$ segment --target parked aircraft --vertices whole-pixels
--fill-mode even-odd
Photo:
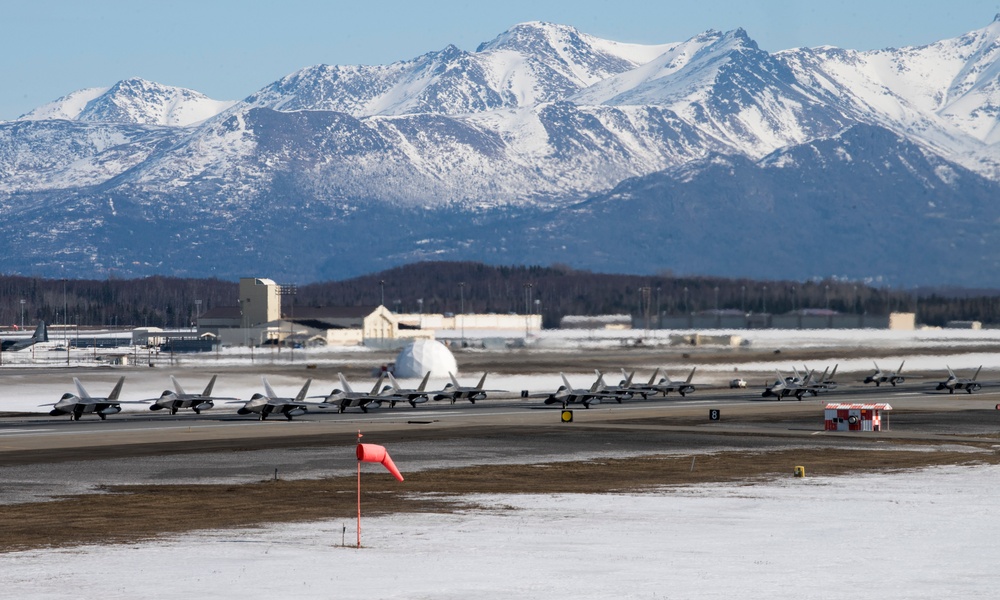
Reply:
[[[656,368],[647,383],[637,383],[631,382],[624,389],[633,395],[640,395],[644,400],[651,394],[655,394],[656,390],[652,388],[656,383],[656,378],[659,373],[659,368]],[[631,375],[626,373],[624,369],[622,369],[622,383],[634,376],[634,371]]]
[[[341,389],[334,388],[328,396],[320,403],[320,407],[336,407],[341,414],[349,407],[358,407],[364,412],[368,412],[369,408],[378,408],[388,398],[377,395],[384,379],[384,375],[380,375],[370,393],[354,392],[342,373],[338,373]]]
[[[964,390],[970,394],[974,391],[980,390],[982,386],[977,380],[979,374],[982,368],[982,364],[977,370],[971,379],[957,377],[955,373],[947,366],[949,376],[947,380],[938,383],[936,390],[941,390],[948,389],[949,393],[953,394],[955,390]]]
[[[652,385],[650,388],[654,393],[660,393],[665,396],[672,391],[678,392],[682,397],[695,391],[695,385],[691,383],[697,367],[693,367],[685,381],[681,382],[671,380],[665,372],[664,377],[660,379],[658,383]]]
[[[198,415],[202,410],[213,409],[215,400],[237,400],[237,398],[227,397],[215,397],[211,394],[218,375],[213,375],[210,381],[202,393],[186,393],[174,376],[170,376],[176,391],[165,390],[158,399],[155,399],[149,409],[154,411],[169,409],[171,415],[175,415],[180,408],[190,408]]]
[[[603,373],[599,370],[594,370],[598,377],[598,391],[610,394],[612,394],[617,402],[621,403],[623,399],[630,398],[635,394],[631,389],[631,381],[634,376],[634,371],[626,375],[623,370],[624,379],[621,380],[618,385],[607,385],[603,377]]]
[[[544,403],[548,405],[561,403],[564,409],[570,404],[581,404],[586,408],[590,408],[591,405],[600,403],[602,399],[615,398],[614,394],[603,392],[599,390],[600,379],[596,380],[590,389],[577,388],[573,388],[564,374],[560,373],[563,383],[556,391],[551,393],[530,394],[526,397],[541,397],[545,398]]]
[[[431,372],[428,371],[418,387],[415,389],[406,389],[401,387],[396,379],[391,373],[387,373],[391,385],[384,388],[378,395],[383,397],[390,402],[390,407],[394,407],[397,402],[401,401],[405,401],[415,408],[416,404],[427,402],[429,392],[425,391],[426,386]]]
[[[121,412],[121,403],[142,403],[146,401],[122,401],[118,400],[125,379],[122,375],[108,397],[91,397],[77,377],[73,378],[78,394],[65,393],[58,402],[42,406],[54,406],[49,414],[52,416],[71,415],[71,420],[78,421],[83,414],[95,413],[103,420],[109,415]]]
[[[311,404],[305,402],[306,394],[312,380],[311,378],[307,380],[295,398],[279,398],[270,385],[266,377],[262,376],[262,382],[265,390],[264,394],[256,393],[237,410],[237,414],[244,415],[255,413],[259,414],[259,420],[264,421],[270,415],[276,413],[283,415],[289,421],[295,417],[306,413]],[[243,402],[239,399],[234,402]]]
[[[5,339],[0,342],[0,352],[17,351],[27,348],[39,342],[47,342],[49,339],[44,321],[40,321],[32,336],[28,338],[12,339]]]
[[[484,373],[478,383],[475,387],[462,386],[453,374],[449,372],[450,383],[446,384],[444,388],[433,395],[434,400],[450,399],[453,405],[457,399],[466,399],[474,404],[476,400],[486,399],[488,393],[495,393],[504,391],[502,390],[487,390],[483,389],[488,373]]]
[[[812,393],[816,395],[815,391],[810,389],[812,384],[808,383],[812,378],[812,371],[809,372],[804,380],[799,377],[784,376],[776,370],[777,380],[771,385],[766,387],[765,391],[762,393],[762,397],[777,397],[779,401],[784,397],[795,396],[800,402],[806,393]]]
[[[882,383],[888,383],[894,387],[897,383],[902,383],[906,380],[901,375],[905,361],[904,359],[897,371],[887,373],[882,371],[875,362],[875,372],[864,379],[863,384],[874,383],[878,387]]]

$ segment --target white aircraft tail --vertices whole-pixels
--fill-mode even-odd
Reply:
[[[265,396],[272,399],[277,398],[277,394],[276,394],[271,386],[265,376],[262,376],[262,381],[265,391]]]
[[[185,396],[185,392],[181,385],[175,377],[171,374],[170,378],[173,384],[178,395]]]
[[[484,385],[485,385],[485,381],[488,374],[488,372],[484,372],[484,373],[476,387],[477,390],[482,390]]]
[[[342,389],[345,393],[349,395],[354,393],[352,389],[346,379],[342,373],[338,373],[339,380],[341,384]]]
[[[391,387],[394,391],[399,392],[401,391],[401,387],[399,385],[397,381],[391,373],[387,372]],[[424,381],[426,382],[426,376]],[[429,376],[429,371],[428,374]]]
[[[692,380],[695,373],[697,367],[693,367],[687,378],[685,382],[686,383],[690,384]]]
[[[78,391],[79,398],[86,399],[92,398],[91,397],[82,384],[78,378],[74,377],[73,380]]]

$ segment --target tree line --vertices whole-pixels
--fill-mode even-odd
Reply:
[[[843,313],[916,312],[919,323],[940,326],[951,320],[977,320],[986,323],[1000,323],[1000,293],[981,291],[972,296],[965,290],[904,291],[830,279],[803,282],[676,276],[669,272],[653,275],[600,274],[561,266],[494,266],[470,262],[420,262],[345,280],[296,285],[294,295],[284,299],[285,314],[294,306],[354,306],[383,304],[396,313],[541,313],[545,327],[556,327],[564,315],[628,314],[640,319],[648,316],[655,325],[656,314],[674,315],[716,310],[736,310],[746,313],[783,313],[805,309],[828,309]],[[7,325],[30,325],[40,320],[56,324],[120,327],[182,327],[192,325],[199,314],[214,307],[238,306],[238,283],[216,279],[190,279],[158,276],[139,279],[82,280],[0,276],[0,324]]]

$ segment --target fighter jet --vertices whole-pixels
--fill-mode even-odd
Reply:
[[[953,394],[955,390],[959,390],[963,389],[970,394],[974,391],[980,390],[982,386],[977,380],[979,374],[982,368],[982,364],[977,370],[971,379],[957,377],[955,373],[947,366],[949,377],[944,382],[939,382],[936,388],[938,390],[948,389],[949,393]]]
[[[427,402],[429,393],[425,389],[431,372],[428,371],[417,389],[406,389],[401,387],[398,382],[391,373],[387,373],[391,385],[383,388],[379,395],[386,398],[389,401],[391,409],[397,402],[406,401],[414,408],[417,404]]]
[[[478,383],[475,387],[462,386],[453,374],[449,372],[450,383],[446,384],[444,388],[433,395],[434,400],[450,399],[452,404],[461,399],[466,399],[474,404],[476,400],[486,399],[488,393],[498,393],[505,390],[487,390],[483,389],[488,373],[484,373]]]
[[[623,399],[632,397],[634,393],[631,388],[631,381],[634,376],[634,371],[629,374],[625,374],[623,369],[623,374],[624,378],[620,381],[618,385],[607,385],[603,377],[603,373],[599,370],[594,370],[598,377],[598,391],[605,393],[612,394],[615,400],[620,404]]]
[[[765,391],[762,393],[762,397],[775,397],[780,401],[783,397],[795,396],[797,400],[801,401],[803,396],[807,393],[812,393],[816,395],[814,391],[811,391],[808,383],[812,378],[812,371],[809,372],[804,380],[799,377],[784,376],[776,370],[777,380],[771,385],[766,387]]]
[[[319,405],[321,408],[334,407],[342,414],[347,408],[357,407],[367,414],[369,408],[379,408],[383,402],[391,400],[378,394],[385,375],[380,375],[370,393],[354,392],[342,373],[338,373],[340,384],[342,389],[334,388]]]
[[[655,384],[649,386],[653,393],[660,393],[666,397],[670,391],[677,391],[683,398],[687,394],[695,391],[695,385],[691,383],[697,367],[693,367],[685,381],[681,382],[671,380],[665,372],[663,377]]]
[[[32,336],[28,338],[12,339],[5,339],[0,342],[0,352],[15,351],[21,350],[29,347],[39,342],[45,342],[49,341],[46,326],[44,321],[40,321]]]
[[[171,415],[175,415],[180,408],[191,408],[197,415],[203,410],[214,408],[214,401],[219,400],[233,401],[238,398],[226,397],[215,397],[211,394],[218,375],[213,375],[209,383],[201,394],[193,393],[186,393],[174,376],[170,376],[176,391],[165,390],[159,398],[155,399],[149,409],[153,411],[158,411],[164,409],[169,409]]]
[[[624,369],[621,370],[623,379],[620,385],[625,383],[626,380],[630,382],[624,389],[632,395],[640,395],[644,400],[651,394],[655,394],[656,390],[652,388],[656,383],[656,379],[659,373],[659,368],[656,368],[647,383],[635,382],[631,382],[631,377],[634,377],[634,372],[630,374],[626,373]]]
[[[307,380],[295,398],[279,398],[270,385],[266,377],[262,376],[262,382],[265,390],[265,394],[256,393],[237,410],[237,414],[244,415],[255,413],[259,414],[259,420],[264,421],[270,415],[274,413],[282,414],[287,420],[291,421],[293,417],[305,414],[310,406],[316,406],[305,402],[306,394],[311,382],[311,378]],[[232,402],[242,402],[240,399]]]
[[[905,380],[901,373],[906,360],[904,360],[897,371],[888,373],[883,372],[875,362],[875,372],[864,379],[863,384],[874,383],[878,387],[882,383],[888,383],[894,387],[897,383],[903,383]]]
[[[556,404],[561,404],[564,409],[570,404],[580,404],[589,409],[591,405],[598,404],[604,399],[614,398],[615,394],[599,391],[600,379],[596,380],[590,389],[573,388],[564,374],[560,373],[563,383],[557,390],[551,393],[529,394],[524,394],[524,397],[543,397],[545,405]]]
[[[52,416],[71,415],[71,420],[78,421],[83,414],[94,413],[98,415],[101,420],[105,420],[108,415],[121,412],[121,403],[142,403],[146,401],[123,401],[117,400],[126,377],[122,376],[107,397],[91,397],[77,377],[72,378],[79,394],[65,393],[58,402],[42,406],[54,406],[49,414]]]

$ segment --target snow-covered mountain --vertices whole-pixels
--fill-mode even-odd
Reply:
[[[214,100],[193,90],[163,85],[137,78],[131,78],[118,82],[109,88],[92,88],[76,91],[21,116],[18,120],[69,120],[86,122],[173,126],[189,126],[202,122],[232,106],[236,102]]]
[[[533,248],[522,260],[558,260],[583,267],[605,266],[640,272],[686,265],[719,274],[710,261],[743,264],[689,244],[664,253],[634,246],[646,231],[675,231],[674,220],[692,220],[702,243],[709,243],[711,225],[696,215],[745,210],[763,179],[796,172],[782,183],[798,202],[798,219],[822,219],[821,230],[848,235],[860,215],[842,205],[836,177],[865,182],[866,188],[847,194],[876,197],[918,231],[964,231],[963,239],[992,244],[993,216],[979,220],[985,231],[971,234],[968,211],[927,211],[925,204],[960,206],[956,195],[974,188],[986,199],[1000,180],[1000,20],[979,30],[924,46],[866,52],[825,47],[765,53],[744,30],[703,32],[684,41],[649,46],[598,39],[566,26],[535,22],[520,24],[469,52],[452,46],[388,66],[308,66],[234,103],[212,100],[196,92],[135,79],[73,93],[0,127],[0,234],[29,243],[33,253],[0,258],[0,270],[41,273],[70,254],[83,269],[235,276],[266,263],[275,276],[303,280],[361,272],[418,257],[480,255],[482,260],[519,260],[518,248]],[[688,194],[683,215],[651,191],[644,201],[643,233],[625,235],[594,256],[592,238],[573,234],[600,205],[608,223],[618,207],[628,216],[626,197],[611,191],[645,184],[659,177]],[[258,243],[261,232],[309,245],[317,264],[288,266],[288,257]],[[896,189],[879,186],[874,156],[861,173],[840,158],[861,156],[865,143],[881,152],[887,180],[898,180]],[[397,232],[376,257],[368,250],[373,224],[356,222],[358,218],[392,223]],[[957,265],[971,247],[941,242],[931,260]],[[224,248],[240,250],[221,267],[203,266],[190,252],[222,260],[221,231],[233,238]],[[176,248],[148,243],[156,230],[189,239]],[[920,283],[912,272],[864,269],[856,277],[883,275]],[[702,173],[744,181],[750,188],[705,184]],[[11,231],[12,223],[32,223],[59,233]],[[809,250],[798,259],[825,265],[814,274],[853,273],[814,261]],[[526,232],[516,245],[505,228],[515,224]],[[795,253],[786,253],[773,261],[795,262]],[[993,215],[983,199],[975,209]],[[808,187],[823,180],[825,192]],[[685,251],[706,259],[691,262]],[[883,262],[894,260],[888,245]],[[825,160],[804,160],[810,152]],[[740,256],[755,256],[748,245]]]

